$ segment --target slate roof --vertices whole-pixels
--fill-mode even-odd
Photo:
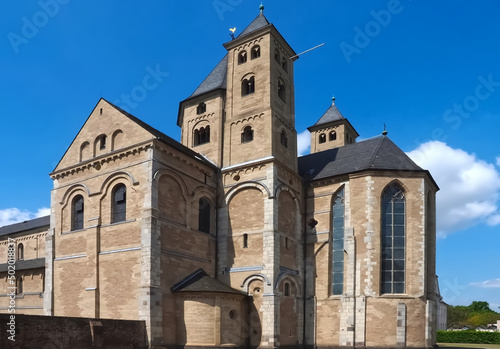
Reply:
[[[433,181],[428,171],[424,170],[414,162],[396,145],[386,136],[380,136],[373,138],[336,148],[300,157],[298,160],[299,173],[306,181],[312,181],[342,175],[368,170],[380,170],[404,172],[426,172]]]
[[[227,68],[228,58],[227,53],[217,65],[198,87],[186,100],[218,89],[227,89]],[[266,26],[270,24],[266,17],[261,12],[238,36],[237,38],[247,35]]]
[[[182,280],[172,286],[171,289],[172,292],[207,292],[224,293],[228,293],[240,295],[246,295],[245,293],[234,289],[228,286],[212,277],[209,276],[204,270],[200,268],[186,277]]]
[[[30,220],[6,226],[0,227],[0,236],[2,236],[15,233],[34,229],[39,228],[47,227],[48,230],[50,223],[50,217],[49,215]]]
[[[338,109],[334,103],[332,103],[332,105],[328,108],[320,119],[312,126],[309,128],[312,128],[316,126],[320,126],[328,123],[345,119]]]
[[[44,268],[45,266],[45,258],[36,258],[38,259],[20,260],[16,260],[15,265],[16,270],[23,270],[40,268]],[[2,263],[4,264],[0,264],[0,272],[4,272],[8,270],[8,263]]]
[[[258,30],[268,25],[270,25],[270,23],[261,11],[258,16],[238,35],[238,39],[239,38],[246,35]]]

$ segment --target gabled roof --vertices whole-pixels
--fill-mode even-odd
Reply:
[[[17,233],[19,232],[31,230],[39,228],[43,228],[45,227],[48,229],[50,225],[50,215],[29,220],[1,227],[0,228],[0,236]]]
[[[264,15],[262,11],[261,11],[257,17],[238,35],[238,39],[239,38],[246,35],[258,30],[268,25],[270,25],[270,23]]]
[[[404,172],[424,172],[428,174],[431,179],[435,184],[429,172],[421,168],[412,160],[396,145],[386,136],[379,136],[373,138],[336,148],[300,157],[298,160],[299,174],[306,180],[311,181],[368,170],[380,170]]]
[[[201,268],[190,274],[182,280],[172,286],[171,289],[172,292],[204,292],[227,293],[241,295],[246,295],[245,293],[234,289],[226,285],[210,276]]]

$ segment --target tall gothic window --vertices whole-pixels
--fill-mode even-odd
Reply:
[[[332,295],[340,295],[343,293],[344,275],[344,238],[345,216],[344,189],[343,187],[333,196],[332,211]]]
[[[122,222],[126,220],[126,185],[120,184],[115,187],[113,191],[112,214],[112,223]]]
[[[241,89],[242,96],[243,96],[254,93],[255,91],[255,79],[253,76],[248,79],[244,79],[242,82],[242,91]]]
[[[405,194],[402,188],[398,184],[393,184],[386,188],[382,195],[381,220],[381,245],[382,249],[381,286],[381,294],[399,294],[405,292],[405,217],[406,213],[405,202]]]
[[[205,198],[201,198],[199,201],[199,228],[198,230],[208,234],[210,233],[210,202]]]
[[[84,215],[84,200],[82,196],[78,195],[73,199],[72,208],[72,220],[71,229],[72,231],[77,230],[83,229]]]

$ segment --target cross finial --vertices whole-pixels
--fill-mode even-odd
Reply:
[[[386,136],[388,133],[388,131],[386,129],[386,125],[384,122],[384,129],[382,133],[382,135]]]

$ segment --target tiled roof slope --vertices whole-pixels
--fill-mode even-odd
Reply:
[[[183,279],[171,287],[171,292],[204,292],[227,293],[242,295],[246,295],[243,292],[236,290],[209,276],[204,270],[200,268]]]
[[[50,225],[50,217],[49,215],[30,220],[6,226],[0,227],[0,236],[11,234],[24,231],[40,228],[46,227],[48,229]]]
[[[396,145],[386,136],[381,136],[333,149],[300,157],[298,160],[299,174],[307,180],[310,181],[367,170],[376,170],[428,172],[424,170],[416,164]]]
[[[270,23],[264,15],[262,11],[238,36],[238,38],[251,33],[260,29],[270,24]]]
[[[226,89],[227,85],[227,68],[228,58],[227,53],[223,58],[212,71],[199,86],[188,99],[195,97],[214,90],[219,89]]]
[[[338,109],[334,103],[332,103],[332,104],[326,111],[323,115],[311,128],[329,123],[331,122],[340,120],[345,119]]]

